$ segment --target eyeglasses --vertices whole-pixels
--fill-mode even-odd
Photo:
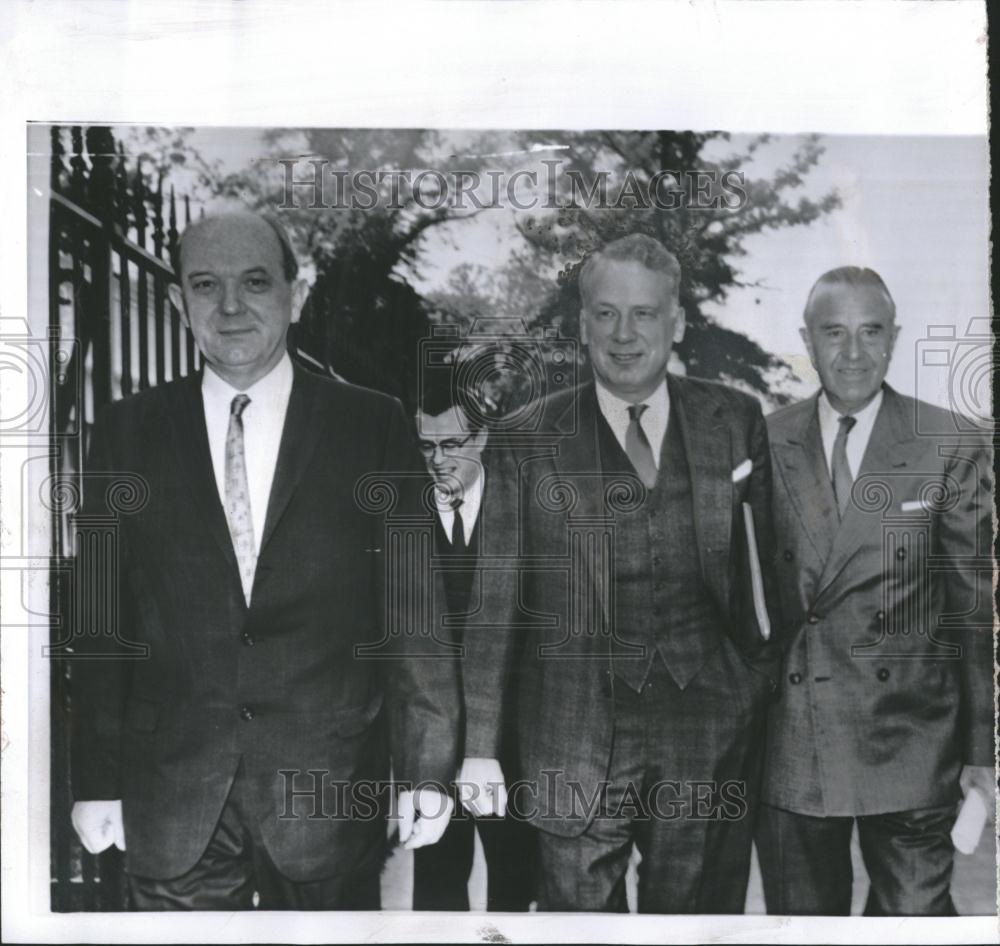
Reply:
[[[449,438],[441,441],[425,440],[419,440],[418,444],[421,452],[424,456],[428,458],[432,457],[437,449],[441,450],[442,455],[451,453],[463,447],[476,435],[474,431],[462,439]]]

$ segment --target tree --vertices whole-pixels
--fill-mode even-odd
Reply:
[[[770,179],[742,178],[746,197],[737,208],[727,199],[711,210],[692,207],[690,199],[697,172],[708,172],[716,183],[708,189],[711,197],[725,197],[719,183],[728,172],[741,172],[770,137],[762,134],[752,139],[743,151],[713,159],[705,153],[708,146],[731,140],[725,132],[547,132],[521,136],[524,142],[548,138],[560,142],[560,211],[522,218],[518,228],[533,251],[536,265],[552,268],[569,259],[559,273],[558,287],[541,306],[538,323],[556,326],[563,334],[575,334],[579,307],[577,275],[585,254],[617,237],[639,231],[657,238],[680,259],[683,275],[679,294],[687,319],[687,333],[676,351],[688,375],[730,381],[781,404],[789,398],[780,388],[795,377],[790,367],[742,334],[720,326],[702,311],[707,302],[722,302],[730,290],[744,285],[738,267],[747,237],[771,229],[806,225],[840,205],[837,193],[828,193],[818,200],[791,199],[823,152],[816,135],[803,138],[787,165]],[[671,171],[678,183],[674,189],[678,207],[662,210],[649,200],[660,171]],[[603,173],[609,199],[603,202],[590,199]],[[522,257],[517,265],[529,265]]]

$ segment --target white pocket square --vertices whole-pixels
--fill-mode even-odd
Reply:
[[[906,512],[918,510],[925,510],[930,509],[932,504],[926,500],[911,500],[902,502],[900,508],[901,512]]]
[[[753,466],[752,461],[748,458],[738,465],[732,472],[732,481],[735,483],[745,479],[752,471]]]

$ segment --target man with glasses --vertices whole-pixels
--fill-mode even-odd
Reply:
[[[480,513],[484,502],[496,501],[497,489],[487,492],[488,432],[476,411],[467,412],[453,385],[453,377],[434,375],[426,379],[416,417],[419,446],[436,486],[437,525],[434,551],[449,563],[444,572],[447,612],[454,626],[460,616],[479,607],[480,587],[476,569],[481,546]],[[487,907],[491,911],[512,912],[527,910],[532,896],[532,834],[527,825],[512,818],[486,817],[474,819],[458,805],[455,816],[438,844],[415,851],[413,908],[417,910],[469,910],[467,886],[473,862],[475,834],[477,827],[486,860],[488,882]]]

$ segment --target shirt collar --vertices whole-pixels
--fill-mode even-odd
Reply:
[[[597,398],[600,409],[606,418],[624,418],[625,423],[629,423],[628,408],[634,403],[621,398],[602,385],[600,381],[595,378],[595,385]],[[666,417],[669,412],[669,396],[665,376],[659,386],[651,394],[640,403],[648,404],[648,411],[655,415]]]
[[[883,390],[881,386],[874,398],[862,409],[852,414],[858,425],[864,426],[873,423],[883,400]],[[818,400],[818,409],[821,421],[825,425],[830,425],[835,427],[842,415],[831,405],[825,391],[821,391]]]
[[[290,357],[286,351],[271,371],[244,391],[235,388],[218,375],[210,365],[206,365],[202,381],[202,393],[206,403],[225,404],[227,410],[236,394],[245,393],[251,398],[251,404],[256,403],[262,406],[280,404],[287,400],[287,394],[291,388],[294,374]]]
[[[466,489],[462,497],[463,504],[460,509],[478,509],[481,501],[484,483],[484,471],[481,465],[474,481]],[[439,490],[435,489],[435,501],[438,509],[443,512],[453,511],[451,501]]]

